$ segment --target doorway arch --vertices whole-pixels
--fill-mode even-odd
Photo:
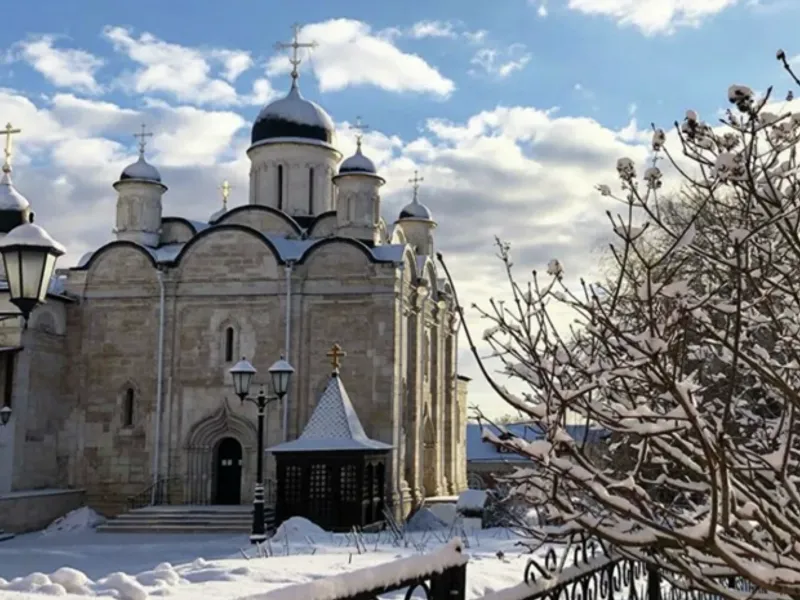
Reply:
[[[242,459],[243,453],[241,444],[234,437],[225,437],[218,443],[215,453],[215,483],[214,504],[221,505],[237,505],[241,503],[242,474]]]

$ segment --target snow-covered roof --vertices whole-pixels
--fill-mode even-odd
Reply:
[[[507,462],[529,461],[529,459],[514,453],[505,453],[500,451],[496,445],[482,437],[484,428],[497,436],[502,435],[503,431],[497,427],[489,424],[468,423],[466,435],[467,451],[467,462],[474,462]],[[567,434],[579,442],[585,439],[590,442],[599,441],[606,433],[603,429],[597,428],[588,429],[583,425],[566,425]],[[507,424],[502,428],[518,438],[528,441],[543,439],[543,432],[534,425],[522,424]]]
[[[270,241],[277,250],[281,261],[298,261],[303,253],[316,244],[323,242],[326,238],[310,239],[289,239],[279,235],[262,233],[263,237]],[[370,252],[377,262],[402,262],[405,246],[401,244],[392,244],[369,248]],[[157,263],[168,263],[175,260],[186,243],[172,243],[155,248],[141,247],[150,254]],[[97,249],[83,255],[76,266],[78,268],[85,267]],[[213,226],[208,224],[193,222],[198,232]]]
[[[4,172],[0,180],[0,210],[7,211],[19,211],[21,212],[30,207],[28,200],[21,194],[17,191],[12,182],[9,172]]]
[[[123,170],[120,176],[120,180],[131,180],[149,181],[161,183],[161,177],[159,171],[153,166],[146,162],[141,152],[137,161],[126,167]]]
[[[333,372],[308,423],[298,439],[280,444],[267,450],[273,452],[303,452],[326,451],[359,451],[390,450],[392,446],[382,442],[370,439],[366,434],[344,386],[337,372]]]

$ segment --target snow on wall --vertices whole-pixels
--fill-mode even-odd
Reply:
[[[362,593],[373,589],[391,586],[406,580],[424,577],[434,573],[440,573],[449,568],[466,565],[468,559],[462,552],[462,543],[459,538],[455,538],[435,553],[418,556],[414,556],[369,568],[362,569],[325,578],[298,585],[289,586],[269,592],[244,597],[239,600],[333,600]]]
[[[485,507],[487,496],[487,492],[484,490],[469,489],[462,492],[459,496],[456,508],[459,512],[472,511],[482,511]]]

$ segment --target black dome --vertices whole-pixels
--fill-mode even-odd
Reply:
[[[275,101],[263,108],[257,117],[252,128],[251,137],[251,144],[277,138],[302,138],[316,140],[329,144],[333,143],[334,129],[334,123],[330,117],[319,105],[302,97],[297,87],[294,83],[289,92],[285,97]]]

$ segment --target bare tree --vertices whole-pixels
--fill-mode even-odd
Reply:
[[[619,201],[621,210],[607,215],[616,241],[611,247],[615,276],[610,281],[567,286],[562,265],[556,259],[524,285],[515,281],[509,245],[497,243],[514,299],[478,311],[494,325],[483,336],[509,375],[529,390],[519,397],[503,386],[481,361],[468,327],[469,342],[490,384],[515,409],[523,413],[546,433],[543,440],[491,440],[530,458],[537,467],[517,473],[518,493],[562,525],[545,533],[562,537],[583,531],[611,543],[620,553],[655,564],[681,582],[729,597],[742,597],[725,585],[725,577],[739,575],[764,590],[800,597],[800,488],[798,484],[798,412],[800,408],[800,200],[797,147],[800,136],[800,113],[770,103],[771,89],[760,99],[746,86],[731,86],[727,96],[733,107],[713,128],[690,110],[671,136],[654,127],[651,159],[640,180],[633,161],[622,157],[617,164],[621,193],[601,184],[598,192]],[[566,426],[571,414],[610,433],[612,442],[603,456],[591,451],[591,440],[571,437]],[[661,199],[662,183],[671,176],[681,181],[681,198]],[[565,326],[556,321],[553,308],[567,306],[575,320]],[[782,51],[777,57],[799,86]],[[669,177],[658,165],[669,165]]]

